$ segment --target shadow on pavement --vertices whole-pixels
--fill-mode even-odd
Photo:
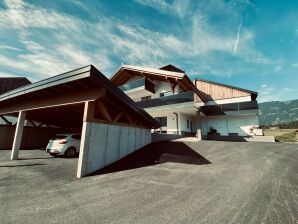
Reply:
[[[89,175],[91,176],[103,174],[126,170],[134,169],[169,162],[180,163],[198,165],[202,165],[211,164],[211,162],[199,154],[191,148],[182,142],[160,142],[154,143],[148,145],[125,157]]]
[[[15,165],[0,165],[0,169],[2,167],[24,167],[35,166],[44,165],[46,164],[36,163],[34,164],[29,164]]]
[[[33,160],[46,159],[52,159],[55,157],[34,157],[32,158],[18,158],[18,160]]]

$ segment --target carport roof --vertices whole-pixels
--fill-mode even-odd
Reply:
[[[142,124],[146,127],[151,128],[155,128],[159,127],[159,123],[147,113],[136,105],[128,96],[115,86],[99,71],[93,66],[93,65],[90,65],[42,80],[13,90],[0,95],[0,114],[7,114],[16,115],[20,110],[32,112],[32,116],[31,119],[47,123],[47,116],[42,116],[38,111],[47,109],[52,110],[59,111],[60,114],[68,115],[73,115],[77,114],[79,118],[83,113],[82,104],[88,101],[95,101],[100,95],[103,89],[105,93],[105,102],[110,111],[125,110],[133,116],[137,117],[142,120]],[[63,124],[63,118],[59,123]]]

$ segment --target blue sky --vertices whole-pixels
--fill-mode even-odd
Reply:
[[[27,76],[32,82],[92,63],[107,76],[111,76],[123,63],[157,68],[170,63],[182,68],[192,78],[198,77],[254,90],[259,92],[259,101],[282,100],[298,99],[298,1],[270,0],[260,0],[256,1],[242,0],[229,1],[217,0],[173,0],[169,1],[153,0],[138,0],[126,1],[112,0],[100,1],[58,0],[54,1],[34,0],[27,1],[17,0],[0,0],[0,76]]]

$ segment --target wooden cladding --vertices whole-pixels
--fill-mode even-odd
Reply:
[[[197,88],[204,94],[208,101],[218,100],[225,99],[241,97],[249,96],[252,94],[238,89],[225,86],[200,80],[198,80],[194,81],[194,82]],[[201,99],[197,96],[195,96],[195,102],[202,102]]]

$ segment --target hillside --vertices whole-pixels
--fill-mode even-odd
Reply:
[[[269,102],[259,103],[259,119],[260,125],[274,125],[283,123],[287,123],[291,122],[296,121],[298,120],[298,100],[293,100],[291,101],[282,102],[280,101],[273,101]]]

